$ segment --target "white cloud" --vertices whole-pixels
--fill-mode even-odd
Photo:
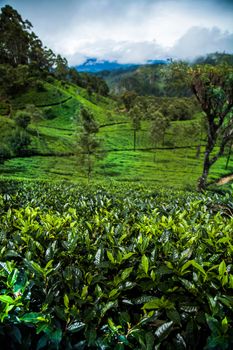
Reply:
[[[125,41],[104,40],[100,41],[91,41],[82,43],[79,47],[76,53],[72,54],[68,57],[70,64],[76,64],[81,63],[88,57],[94,57],[98,59],[103,59],[112,61],[116,60],[120,63],[142,63],[152,58],[163,58],[166,53],[164,49],[154,41],[143,41],[137,42]]]
[[[122,62],[143,62],[148,59],[159,58],[164,55],[175,55],[182,58],[214,51],[232,51],[233,47],[232,41],[233,23],[232,19],[233,11],[233,2],[225,0],[124,0],[42,0],[38,1],[28,0],[10,0],[1,2],[12,5],[19,11],[24,19],[29,19],[34,26],[35,32],[42,40],[45,45],[53,49],[56,53],[60,53],[69,59],[70,64],[81,63],[87,56],[108,59],[116,59]]]
[[[72,52],[67,56],[71,65],[79,64],[89,57],[94,57],[98,59],[103,59],[112,61],[116,60],[121,63],[143,63],[151,59],[162,59],[170,57],[185,59],[192,59],[198,56],[216,52],[228,52],[233,53],[233,33],[225,32],[216,27],[210,29],[201,27],[192,27],[179,39],[175,43],[172,47],[168,48],[158,44],[156,41],[140,41],[136,42],[128,41],[101,40],[97,41],[88,41],[80,42],[76,52]]]
[[[175,56],[179,58],[193,58],[200,55],[204,55],[208,53],[219,52],[233,52],[233,33],[225,32],[216,27],[210,28],[196,27],[192,27],[178,40],[174,46],[170,51],[172,56]]]

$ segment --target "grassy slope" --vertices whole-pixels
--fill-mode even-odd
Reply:
[[[29,103],[40,105],[62,101],[68,98],[73,97],[66,102],[52,107],[57,117],[52,120],[41,119],[33,121],[30,127],[32,138],[31,148],[41,155],[28,158],[17,158],[9,160],[0,166],[0,171],[2,176],[50,179],[59,179],[78,180],[86,176],[79,171],[77,156],[68,155],[73,152],[76,138],[76,132],[78,124],[77,117],[80,107],[84,106],[92,111],[100,126],[99,136],[102,140],[103,149],[108,150],[103,159],[99,160],[95,168],[95,178],[100,179],[104,177],[108,179],[114,178],[120,181],[146,181],[175,188],[194,188],[198,177],[201,172],[202,160],[204,148],[203,147],[200,159],[196,159],[196,148],[188,149],[145,151],[132,151],[133,145],[133,133],[131,125],[126,116],[117,112],[113,100],[93,95],[89,101],[87,91],[72,85],[62,85],[58,82],[54,84],[45,84],[46,91],[40,92],[32,90],[27,94],[22,95],[13,101],[16,107],[22,107]],[[163,147],[194,145],[198,144],[200,136],[193,131],[196,121],[173,122],[167,131]],[[148,140],[149,134],[149,123],[144,121],[137,135],[137,147],[141,149],[153,146]],[[233,171],[233,167],[230,163],[228,170],[224,170],[225,160],[223,156],[212,169],[211,176],[217,178]],[[123,123],[114,125],[104,126],[112,123]],[[156,147],[162,147],[161,143],[157,143]]]

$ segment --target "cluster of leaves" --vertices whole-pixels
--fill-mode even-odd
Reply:
[[[192,97],[182,97],[184,98],[170,97],[138,96],[135,92],[129,91],[125,91],[122,95],[119,102],[122,102],[126,110],[128,111],[137,105],[141,105],[143,112],[143,119],[152,119],[151,114],[151,109],[159,111],[167,118],[172,121],[181,120],[188,120],[193,118],[194,114],[200,110],[194,98]]]
[[[228,215],[233,206],[230,196],[221,197],[157,191],[128,185],[90,188],[86,186],[77,187],[65,184],[19,183],[18,189],[15,183],[1,182],[0,206],[1,220],[0,225],[1,239],[0,264],[0,343],[13,349],[23,348],[28,349],[174,349],[230,349],[233,345],[233,303],[232,299],[233,279],[232,255],[233,251],[232,218]]]

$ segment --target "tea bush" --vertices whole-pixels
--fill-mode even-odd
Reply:
[[[233,267],[232,263],[233,243],[233,202],[230,195],[207,195],[156,190],[137,185],[76,186],[63,183],[56,184],[1,181],[0,210],[1,215],[0,228],[1,255],[0,260],[0,340],[3,349],[116,349],[229,349],[233,347]]]

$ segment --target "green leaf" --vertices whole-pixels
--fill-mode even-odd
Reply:
[[[159,339],[161,341],[165,339],[166,339],[166,338],[169,334],[172,329],[173,323],[173,321],[170,321],[165,323],[156,329],[155,334]]]
[[[126,345],[129,345],[129,341],[127,339],[125,335],[119,335],[118,337],[118,341],[121,342]]]
[[[88,293],[88,286],[84,285],[81,293],[81,298],[84,299],[85,299]]]
[[[13,286],[13,292],[16,293],[20,291],[20,292],[24,292],[28,284],[28,279],[25,271],[24,270],[20,270],[17,276],[17,279]]]
[[[10,304],[14,304],[15,302],[15,300],[9,296],[7,295],[0,295],[0,301],[4,303]]]
[[[182,272],[183,272],[191,265],[201,272],[204,276],[206,276],[206,272],[204,271],[203,267],[194,260],[191,260],[187,262],[182,266],[181,271]]]
[[[66,293],[64,296],[64,304],[67,310],[69,307],[69,298]]]
[[[37,344],[36,350],[39,350],[43,348],[47,345],[48,341],[48,339],[46,335],[43,335],[39,340]]]
[[[37,323],[43,321],[48,321],[39,313],[32,312],[24,314],[21,318],[20,316],[20,320],[25,322],[28,323]]]
[[[220,330],[221,325],[216,318],[213,317],[207,314],[205,314],[206,320],[209,327],[211,331],[214,335],[221,335],[221,328]]]
[[[228,320],[226,316],[222,321],[221,323],[222,325],[223,333],[226,334],[228,330],[229,326],[228,324]]]
[[[143,255],[142,258],[142,266],[145,273],[148,274],[149,264],[149,259],[145,256],[147,255]]]
[[[8,285],[12,287],[15,283],[17,279],[19,273],[18,269],[14,269],[10,274],[8,277],[7,281]]]
[[[130,268],[126,268],[125,271],[124,269],[121,275],[121,281],[123,281],[128,278],[132,271],[133,271],[133,267],[128,267]]]
[[[96,253],[95,257],[94,264],[98,266],[101,262],[102,258],[103,250],[102,248],[99,248]]]
[[[175,338],[174,341],[175,348],[173,349],[179,350],[183,350],[187,349],[187,346],[183,337],[180,333],[178,333]]]
[[[85,323],[78,321],[72,323],[67,327],[67,331],[72,332],[70,333],[75,333],[80,331],[81,330],[85,327]]]
[[[196,287],[193,283],[186,279],[180,278],[180,280],[185,288],[190,292],[194,294],[195,295],[196,295],[198,291]]]
[[[127,260],[134,255],[136,254],[132,252],[128,252],[130,253],[125,254],[122,259],[123,260]]]
[[[147,332],[145,335],[146,350],[153,350],[154,348],[154,340],[155,340],[153,335],[152,332]]]
[[[57,328],[52,334],[50,337],[50,340],[57,345],[59,345],[62,339],[62,330],[59,328]]]
[[[218,269],[220,277],[223,277],[226,271],[226,265],[224,259],[220,264]]]
[[[233,310],[233,300],[231,296],[221,295],[223,296],[219,296],[218,299],[219,300],[230,309]]]
[[[111,292],[109,293],[109,297],[110,299],[116,296],[119,296],[117,295],[121,292],[117,289],[115,289],[111,290]]]
[[[179,312],[175,309],[170,309],[172,310],[166,310],[167,317],[172,321],[175,322],[173,323],[179,325],[181,324],[181,320]]]
[[[40,265],[33,261],[30,262],[30,263],[33,269],[38,273],[44,276],[46,274],[43,268],[40,267]]]
[[[107,251],[107,255],[109,260],[114,264],[115,264],[115,260],[112,253],[109,251]]]
[[[161,300],[158,298],[152,298],[154,299],[148,302],[143,305],[143,309],[156,309],[160,308],[161,304]]]
[[[107,311],[118,306],[118,302],[116,301],[110,301],[106,303],[103,307],[101,311],[101,317],[103,317],[106,313]]]

